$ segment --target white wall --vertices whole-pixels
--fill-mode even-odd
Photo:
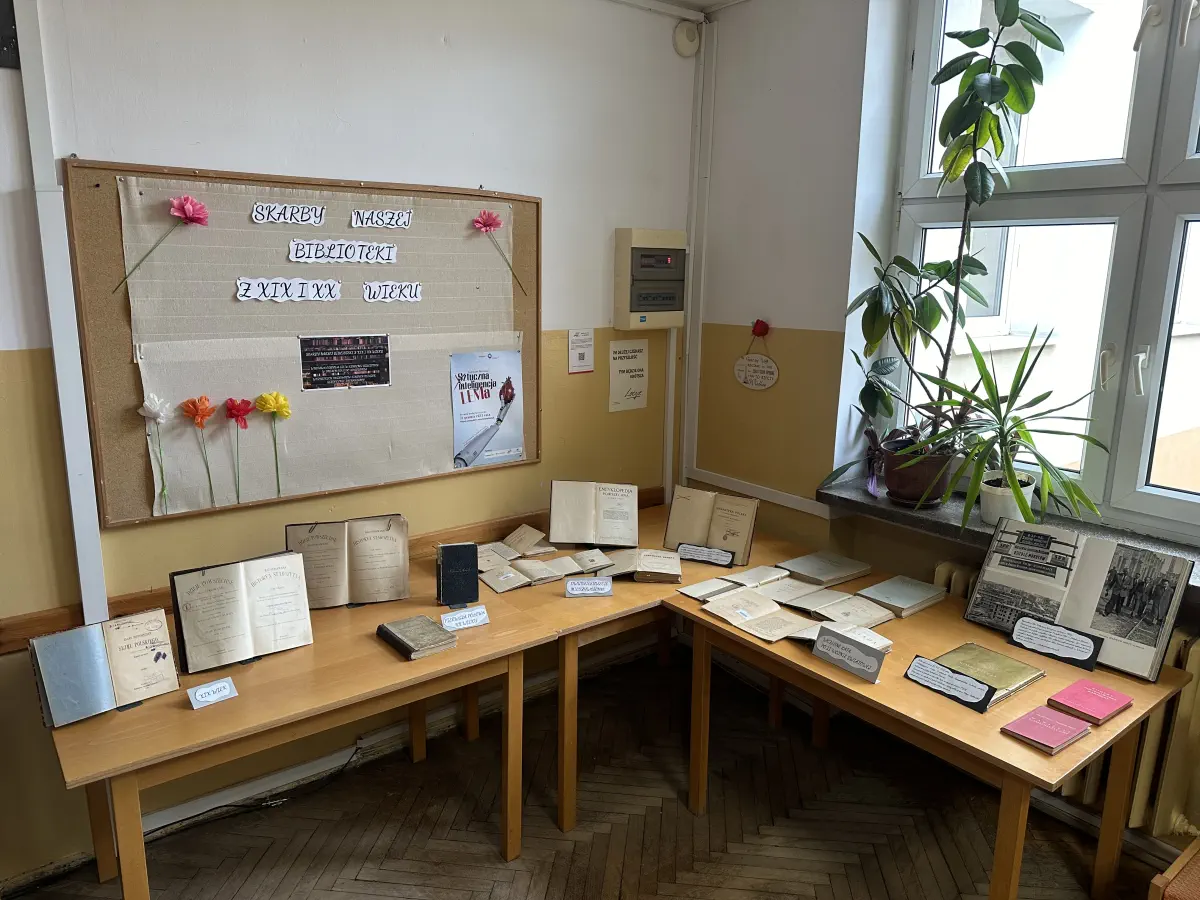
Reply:
[[[859,131],[869,0],[753,0],[718,12],[719,40],[705,267],[704,321],[747,325],[760,316],[776,327],[843,331],[854,223]]]
[[[46,0],[44,25],[55,154],[117,161],[295,175],[476,187],[541,196],[543,206],[543,329],[611,325],[613,228],[623,226],[682,229],[686,226],[694,61],[678,58],[671,45],[672,19],[600,0],[338,0],[191,0]]]

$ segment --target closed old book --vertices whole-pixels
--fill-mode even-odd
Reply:
[[[377,627],[377,635],[404,655],[407,659],[414,660],[456,647],[457,635],[453,632],[447,630],[427,616],[420,615],[400,620],[381,624]]]
[[[1040,678],[1046,673],[1042,670],[997,652],[973,643],[966,643],[934,659],[942,665],[996,689],[991,704],[1000,701]]]
[[[1077,681],[1048,698],[1047,705],[1097,725],[1102,724],[1132,705],[1134,699],[1128,695],[1087,679],[1082,679]]]
[[[844,557],[828,551],[820,551],[779,563],[779,566],[789,571],[792,575],[805,581],[823,586],[838,584],[870,573],[871,565]]]
[[[442,544],[437,547],[436,564],[436,578],[437,598],[438,604],[450,606],[460,606],[476,602],[479,598],[478,585],[478,547],[473,543]]]
[[[946,596],[945,590],[934,585],[904,576],[897,576],[858,591],[859,595],[867,598],[889,609],[900,619],[921,611],[938,602]]]

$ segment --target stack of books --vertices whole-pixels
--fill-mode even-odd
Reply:
[[[377,629],[377,635],[400,652],[408,660],[420,659],[455,647],[457,642],[457,634],[447,630],[427,616],[420,615],[379,625]]]
[[[1000,728],[1003,733],[1029,744],[1052,756],[1090,732],[1089,724],[1100,726],[1132,705],[1132,697],[1089,680],[1081,679],[1048,698],[1047,705],[1041,706]]]

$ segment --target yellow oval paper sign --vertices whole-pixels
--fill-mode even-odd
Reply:
[[[748,389],[759,391],[768,389],[776,383],[779,373],[776,363],[768,356],[760,354],[749,354],[741,356],[735,363],[734,374],[738,382]]]

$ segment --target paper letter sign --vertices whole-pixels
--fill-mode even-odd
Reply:
[[[413,214],[412,208],[405,210],[352,210],[351,227],[356,228],[410,228]]]
[[[418,282],[407,282],[382,281],[378,282],[365,282],[363,289],[363,299],[367,302],[384,302],[401,301],[416,302],[422,300],[422,284]]]
[[[238,696],[236,689],[231,678],[226,677],[219,680],[187,689],[187,694],[194,710]]]
[[[576,597],[612,596],[612,578],[608,576],[592,577],[570,578],[565,581],[565,597]]]
[[[313,263],[396,263],[396,244],[338,240],[307,240],[291,239],[288,259],[294,262]]]
[[[482,606],[478,606],[440,615],[441,626],[450,632],[489,624],[489,619],[486,608]]]
[[[845,634],[832,631],[823,625],[819,630],[817,639],[814,644],[813,655],[826,660],[871,683],[877,683],[886,653],[878,648],[869,646]]]
[[[1094,670],[1103,640],[1060,625],[1049,623],[1027,616],[1020,616],[1015,623],[1009,642],[1041,654],[1055,658],[1090,671]]]
[[[275,203],[255,203],[252,209],[251,218],[255,224],[280,224],[320,226],[324,223],[325,206]]]
[[[295,301],[333,301],[341,298],[341,282],[336,280],[317,280],[274,278],[237,278],[237,297],[238,301],[271,300],[278,302]]]

